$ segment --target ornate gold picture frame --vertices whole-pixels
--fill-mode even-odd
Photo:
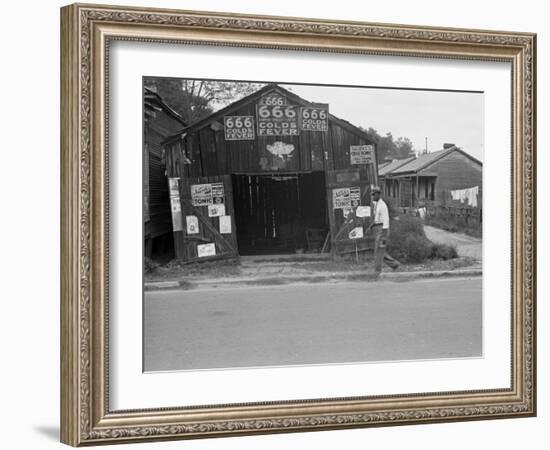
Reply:
[[[284,432],[312,431],[343,428],[534,416],[536,412],[536,121],[535,99],[536,79],[536,35],[528,33],[441,28],[233,14],[74,4],[61,9],[61,377],[61,441],[72,446]],[[511,67],[511,184],[512,212],[511,235],[511,328],[510,387],[493,389],[366,396],[358,391],[356,396],[301,400],[267,401],[259,397],[253,402],[198,406],[187,404],[135,410],[113,410],[110,406],[109,369],[109,181],[109,48],[114,41],[221,46],[458,60],[507,62]]]

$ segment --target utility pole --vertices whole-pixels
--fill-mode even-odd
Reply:
[[[425,149],[424,153],[427,154],[428,152],[428,139],[429,138],[425,137]]]

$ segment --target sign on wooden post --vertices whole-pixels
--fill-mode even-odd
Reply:
[[[361,165],[373,163],[375,161],[374,154],[374,145],[350,145],[350,161],[352,165]]]

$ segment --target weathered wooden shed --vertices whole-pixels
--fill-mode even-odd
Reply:
[[[172,225],[168,192],[168,185],[165,166],[162,161],[162,149],[161,142],[178,131],[187,124],[182,117],[165,103],[157,93],[148,88],[144,88],[144,110],[143,183],[144,255],[150,258],[173,246]]]
[[[329,112],[330,105],[310,102],[281,86],[271,84],[192,125],[164,141],[167,172],[172,184],[172,205],[177,257],[189,261],[236,255],[320,251],[325,243],[332,244],[332,252],[343,253],[356,246],[366,246],[368,239],[350,240],[344,218],[355,213],[357,207],[370,205],[370,186],[378,182],[376,153],[373,139],[359,128]]]
[[[443,202],[449,198],[450,191],[471,188],[478,186],[481,193],[482,181],[482,163],[466,152],[452,144],[445,144],[444,149],[434,152],[423,154],[415,158],[394,161],[391,165],[382,168],[385,196],[395,198],[399,206],[406,207],[418,207]]]

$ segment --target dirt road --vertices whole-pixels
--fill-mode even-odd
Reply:
[[[482,261],[482,239],[473,237],[459,233],[453,233],[437,228],[425,225],[424,228],[426,235],[432,242],[448,244],[456,246],[459,256],[467,256],[475,258],[480,262]]]

